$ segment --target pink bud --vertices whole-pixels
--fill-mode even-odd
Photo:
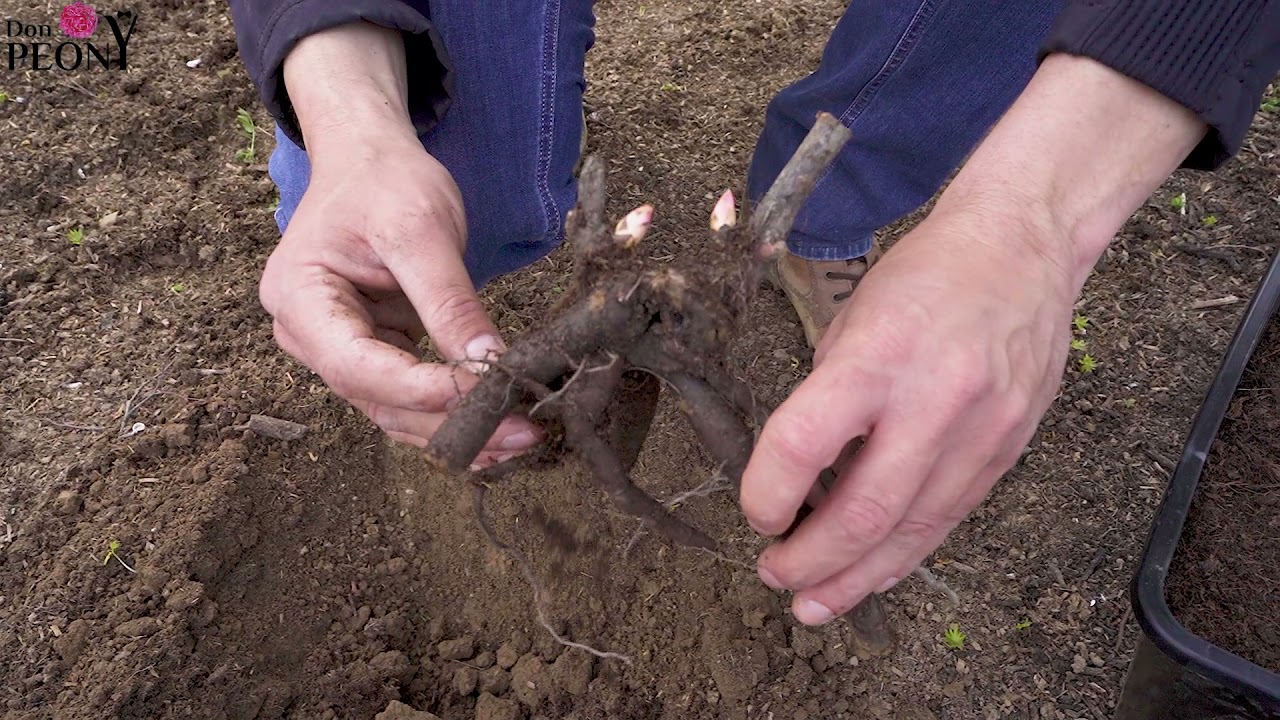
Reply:
[[[712,212],[710,222],[710,226],[713,231],[719,230],[722,226],[732,226],[736,224],[737,215],[734,196],[731,190],[726,190],[722,195],[716,204]]]
[[[626,247],[630,247],[639,242],[647,232],[651,224],[654,208],[649,205],[643,205],[631,211],[618,222],[615,228],[615,237],[622,242]]]

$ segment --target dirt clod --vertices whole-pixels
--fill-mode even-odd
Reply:
[[[439,643],[437,647],[440,659],[445,661],[454,660],[465,660],[471,658],[475,653],[475,639],[472,635],[444,641]]]
[[[399,701],[392,701],[384,710],[376,715],[374,720],[441,720],[437,715],[424,711],[417,710]]]
[[[479,677],[479,673],[475,668],[469,667],[461,667],[454,671],[452,682],[453,689],[460,695],[466,696],[474,693],[477,687]]]
[[[123,622],[114,629],[114,634],[124,637],[146,637],[154,634],[159,631],[160,625],[157,619],[153,617],[141,617],[129,621]]]
[[[166,609],[182,611],[194,607],[204,596],[204,585],[194,581],[189,581],[181,584],[170,594],[165,603]]]
[[[511,676],[509,672],[499,667],[495,666],[484,670],[479,673],[478,684],[479,690],[484,693],[490,693],[494,695],[501,695],[507,692],[511,684]]]
[[[496,697],[488,692],[479,696],[476,706],[475,720],[519,720],[521,715],[520,709],[516,702],[508,699]]]
[[[550,667],[549,674],[557,687],[570,695],[579,696],[585,694],[592,678],[596,658],[586,653],[580,652],[565,652],[560,655]]]
[[[65,490],[60,492],[56,499],[56,513],[60,515],[72,515],[80,512],[84,505],[84,498],[80,493],[69,490]]]
[[[537,655],[531,654],[526,654],[516,663],[511,672],[511,682],[513,691],[517,699],[523,704],[531,708],[537,708],[547,693],[546,678],[543,673],[545,665]]]
[[[62,635],[53,640],[53,646],[66,664],[74,664],[84,650],[89,638],[90,630],[89,624],[83,619],[78,619],[73,621],[62,631]]]
[[[414,671],[414,667],[405,654],[397,650],[391,650],[382,652],[373,657],[369,662],[370,667],[382,677],[392,679],[400,683],[408,682]]]
[[[500,646],[496,653],[496,660],[498,667],[507,670],[514,666],[527,649],[522,650],[517,648],[515,644],[509,641]]]
[[[819,634],[811,630],[797,626],[792,629],[792,635],[791,646],[800,657],[808,659],[813,657],[823,650],[824,640]]]

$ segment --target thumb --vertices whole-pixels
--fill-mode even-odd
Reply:
[[[440,354],[449,361],[492,360],[507,349],[477,293],[460,252],[461,240],[446,236],[455,230],[436,227],[430,228],[413,240],[400,245],[398,253],[387,264],[421,320],[426,331]],[[483,369],[482,363],[472,369]]]

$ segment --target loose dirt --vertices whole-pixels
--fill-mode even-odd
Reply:
[[[1168,601],[1175,616],[1193,633],[1264,668],[1280,673],[1280,629],[1275,622],[1280,613],[1280,320],[1273,319],[1247,367],[1208,456],[1168,578]]]
[[[1079,307],[1096,370],[1081,372],[1074,352],[1057,401],[1022,461],[933,557],[928,566],[960,594],[959,606],[911,578],[885,596],[900,645],[886,658],[859,657],[839,627],[806,630],[745,567],[642,536],[596,492],[577,464],[529,475],[493,497],[491,515],[501,536],[518,543],[548,587],[550,617],[565,636],[631,656],[631,665],[565,649],[540,630],[520,571],[484,542],[459,479],[433,471],[418,451],[393,444],[276,347],[257,299],[256,280],[275,241],[269,124],[242,69],[225,5],[139,1],[128,73],[0,73],[0,89],[17,99],[0,105],[0,571],[0,705],[8,719],[331,718],[413,717],[408,709],[453,719],[582,718],[1106,718],[1138,632],[1127,611],[1127,586],[1169,467],[1277,235],[1276,121],[1263,113],[1240,157],[1217,175],[1179,173],[1137,213],[1102,259]],[[658,207],[648,242],[655,257],[673,256],[699,239],[716,192],[740,186],[765,104],[775,90],[813,67],[843,4],[828,0],[746,3],[600,2],[599,42],[590,57],[589,143],[610,161],[612,217],[646,201]],[[770,290],[753,305],[733,357],[753,390],[775,404],[806,375],[811,357],[784,299]],[[715,468],[678,412],[664,401],[634,474],[648,492],[665,499],[703,483]],[[484,290],[499,327],[511,337],[541,316],[567,287],[568,254],[560,252]],[[677,512],[716,539],[730,560],[749,564],[761,546],[729,496],[691,498]],[[308,434],[291,442],[258,437],[244,428],[255,412],[305,424]],[[247,108],[261,127],[253,162],[236,160],[246,142],[235,109]],[[52,18],[57,7],[5,0],[2,16]],[[954,622],[968,635],[963,650],[948,649],[940,636]],[[1198,311],[1192,304],[1228,296],[1241,300]]]

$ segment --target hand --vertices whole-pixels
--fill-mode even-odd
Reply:
[[[263,305],[274,318],[275,338],[282,348],[317,373],[338,394],[348,400],[396,440],[424,447],[451,407],[473,386],[477,376],[460,366],[422,363],[416,343],[427,334],[445,359],[455,361],[496,357],[504,348],[471,283],[462,260],[465,226],[461,197],[446,170],[423,150],[416,138],[391,134],[364,140],[347,154],[330,155],[315,163],[310,184],[286,232],[268,261],[259,290]],[[511,418],[495,432],[481,465],[537,443],[532,424]]]
[[[865,437],[865,444],[840,472],[836,485],[788,540],[766,550],[759,560],[761,578],[772,587],[795,590],[793,612],[802,623],[820,624],[847,611],[872,591],[883,591],[911,572],[982,499],[1019,456],[1057,391],[1067,352],[1073,295],[1068,272],[1040,257],[1017,237],[989,243],[992,233],[1038,232],[988,217],[934,215],[901,240],[868,273],[815,352],[814,370],[768,421],[744,477],[741,503],[756,530],[771,535],[785,531],[822,470],[833,464],[851,438]]]
[[[396,440],[424,447],[450,410],[475,383],[478,365],[463,362],[492,360],[505,349],[473,286],[462,259],[466,234],[462,198],[448,171],[420,145],[404,106],[403,83],[395,80],[403,60],[398,34],[357,24],[310,36],[286,60],[286,75],[307,143],[312,169],[309,185],[280,243],[269,258],[260,285],[260,301],[273,317],[276,342]],[[539,443],[538,430],[525,419],[509,418],[496,430],[477,462],[485,466]],[[449,364],[423,364],[417,343],[426,335]],[[327,108],[335,76],[353,90],[337,94],[349,107]],[[382,82],[382,97],[350,97],[363,91],[376,93]],[[370,64],[352,68],[352,57]]]
[[[1205,136],[1206,126],[1192,112],[1148,87],[1088,58],[1054,54],[1045,60],[1023,94],[972,155],[923,222],[894,245],[866,275],[816,350],[813,372],[767,422],[743,478],[741,500],[746,517],[760,533],[775,535],[788,528],[820,471],[834,463],[852,438],[865,438],[865,444],[839,472],[836,485],[814,511],[787,540],[763,551],[758,573],[770,587],[795,590],[791,609],[801,622],[818,625],[849,610],[870,593],[885,590],[914,569],[982,499],[1019,456],[1057,390],[1068,349],[1071,308],[1095,262],[1120,226]]]

